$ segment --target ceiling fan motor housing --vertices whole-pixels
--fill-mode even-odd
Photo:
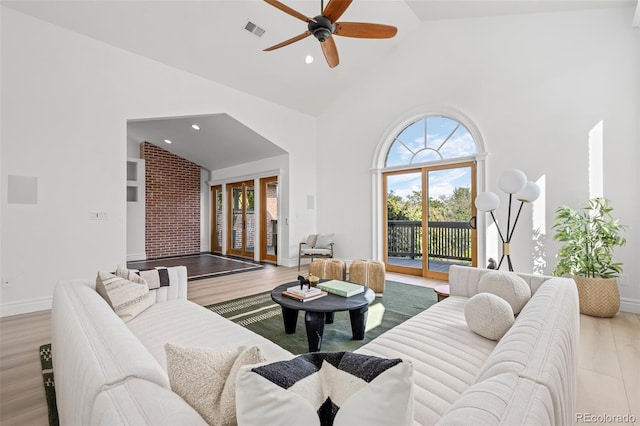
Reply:
[[[327,17],[321,15],[314,18],[315,22],[309,21],[308,25],[308,29],[320,42],[324,42],[328,37],[332,35],[336,28],[336,25],[331,22]]]

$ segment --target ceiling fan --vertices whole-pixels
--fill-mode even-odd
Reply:
[[[313,34],[321,44],[322,51],[329,66],[333,68],[339,64],[339,58],[336,46],[332,36],[335,35],[347,37],[380,39],[394,37],[397,32],[397,27],[380,24],[356,22],[336,22],[351,4],[353,0],[330,0],[325,9],[323,0],[321,0],[321,14],[312,19],[276,0],[263,0],[269,4],[290,15],[307,23],[309,28],[304,33],[265,49],[263,51],[271,51],[288,45],[301,40]]]

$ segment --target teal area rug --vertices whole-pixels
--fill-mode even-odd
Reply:
[[[325,325],[321,351],[352,351],[367,343],[386,331],[405,321],[435,303],[437,299],[433,289],[395,282],[387,280],[384,297],[378,298],[369,306],[365,336],[363,341],[352,340],[350,321],[348,312],[336,312],[334,323]],[[270,292],[266,292],[208,306],[207,308],[234,322],[259,334],[295,354],[307,353],[308,349],[304,320],[304,312],[300,310],[295,334],[285,334],[281,311],[281,307],[271,300]]]

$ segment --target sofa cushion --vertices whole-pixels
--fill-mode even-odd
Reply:
[[[96,398],[91,407],[91,421],[84,423],[68,423],[72,424],[88,424],[94,426],[134,425],[207,425],[202,417],[188,404],[179,396],[168,389],[142,379],[132,378],[116,386],[105,388]]]
[[[135,282],[107,272],[98,272],[96,283],[96,290],[107,302],[121,319],[125,322],[129,321],[151,306],[154,302],[149,292],[149,288],[145,281],[140,278]]]
[[[249,364],[256,364],[266,360],[258,347],[245,347],[214,349],[185,347],[168,343],[165,347],[167,358],[167,369],[172,390],[179,395],[190,405],[211,425],[236,425],[236,377],[240,367]]]
[[[514,273],[498,271],[493,271],[485,274],[481,277],[478,283],[478,293],[482,292],[491,293],[504,299],[510,304],[515,315],[519,313],[531,297],[531,291],[525,280]]]
[[[476,426],[515,425],[551,425],[556,424],[552,415],[553,411],[553,403],[547,388],[529,379],[522,378],[515,374],[503,374],[476,384],[467,389],[435,425],[442,426],[448,425],[455,426],[472,424]]]
[[[258,346],[267,360],[272,361],[290,359],[293,355],[276,344],[253,332],[205,308],[185,299],[178,299],[155,304],[143,313],[126,324],[161,365],[166,369],[166,361],[165,344],[169,342],[177,345],[208,348],[220,348],[232,346]],[[275,315],[281,315],[280,311],[274,311]]]
[[[237,390],[238,424],[280,424],[301,425],[319,424],[328,425],[407,425],[413,422],[413,370],[412,363],[398,359],[387,359],[345,352],[327,353],[318,352],[301,355],[291,360],[254,367],[242,367],[238,375]]]
[[[503,299],[490,293],[479,293],[468,299],[465,304],[464,311],[465,319],[470,329],[480,335],[491,340],[499,340],[507,332],[514,322],[514,315],[511,306]]]
[[[458,397],[472,384],[487,358],[496,346],[496,342],[477,335],[468,328],[464,316],[464,305],[467,298],[450,296],[383,334],[354,352],[390,358],[403,358],[411,361],[413,365],[415,389],[414,414],[415,419],[419,424],[430,425],[435,423]]]

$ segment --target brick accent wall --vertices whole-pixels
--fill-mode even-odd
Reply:
[[[145,160],[146,207],[145,216],[145,244],[147,259],[200,253],[200,207],[201,199],[200,188],[201,168],[197,165],[148,142],[142,142],[140,146],[140,158]]]

